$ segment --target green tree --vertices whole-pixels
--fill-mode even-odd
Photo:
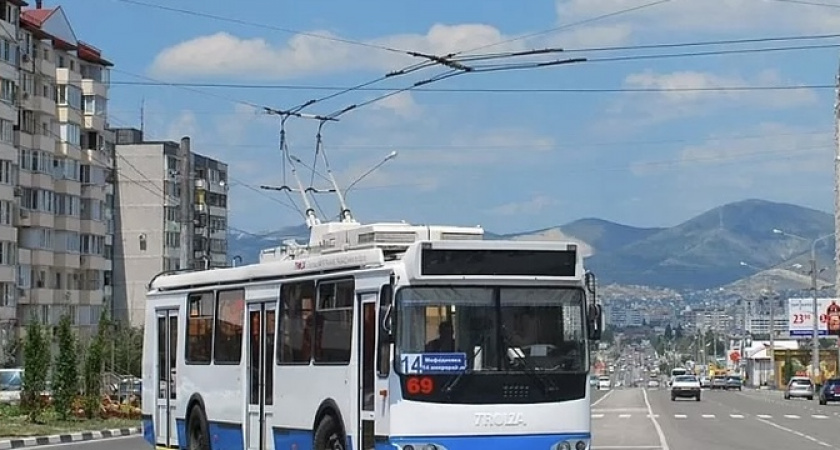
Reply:
[[[667,324],[664,331],[664,338],[669,341],[673,339],[674,335],[673,331],[670,324]]]
[[[33,316],[27,326],[24,344],[24,353],[22,399],[24,406],[28,413],[28,417],[31,422],[39,422],[47,405],[42,400],[41,394],[47,389],[47,382],[51,359],[51,340],[47,330],[42,327],[38,318]]]
[[[56,412],[62,420],[66,420],[70,411],[72,403],[79,390],[79,381],[77,351],[77,340],[72,328],[71,320],[69,315],[63,315],[59,322],[57,332],[58,352],[53,371],[53,393],[54,405]]]
[[[99,319],[97,334],[93,337],[87,350],[84,368],[84,407],[85,413],[88,418],[93,418],[98,413],[101,402],[101,391],[103,359],[105,342],[105,334],[109,325],[105,311],[104,310]]]

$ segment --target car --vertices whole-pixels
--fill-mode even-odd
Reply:
[[[710,388],[711,384],[711,380],[707,377],[705,376],[700,379],[701,388]]]
[[[726,389],[727,385],[726,377],[725,376],[717,375],[712,378],[710,386],[710,389],[714,390],[715,389]]]
[[[825,383],[819,393],[818,399],[820,405],[826,405],[828,401],[836,402],[840,402],[840,378],[833,378],[825,381]]]
[[[652,379],[647,381],[647,388],[652,389],[658,389],[660,386],[660,384],[658,380]]]
[[[671,392],[671,400],[675,402],[677,398],[693,398],[697,401],[701,401],[701,387],[699,379],[693,375],[678,375],[672,379],[670,390]]]
[[[591,375],[590,378],[590,386],[595,387],[597,388],[599,384],[599,377],[596,375]]]
[[[598,385],[598,389],[600,390],[604,389],[608,390],[610,389],[612,384],[611,382],[611,378],[608,376],[601,376],[599,379]]]
[[[742,390],[742,380],[740,376],[735,375],[731,375],[726,377],[726,382],[725,389],[729,390],[730,389],[736,389],[740,391]]]
[[[815,393],[815,386],[811,379],[807,377],[796,376],[791,378],[784,392],[784,399],[788,400],[795,397],[800,398],[806,398],[809,400],[813,400]]]

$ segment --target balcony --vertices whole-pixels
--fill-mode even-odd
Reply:
[[[101,82],[93,79],[83,78],[81,82],[81,87],[83,91],[83,95],[93,95],[106,98],[108,97],[108,85],[104,84]]]

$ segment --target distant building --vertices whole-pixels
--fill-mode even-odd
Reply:
[[[228,166],[220,161],[191,152],[189,137],[180,142],[164,141],[145,141],[140,130],[130,128],[114,129],[116,136],[116,165],[118,172],[115,191],[115,202],[118,213],[114,262],[115,316],[136,325],[142,325],[147,287],[153,276],[165,271],[227,267],[227,192]]]

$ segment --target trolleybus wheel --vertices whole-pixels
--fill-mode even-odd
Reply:
[[[198,406],[193,406],[190,414],[190,418],[187,427],[188,450],[210,450],[210,445],[209,434],[207,428],[207,423],[203,410]]]
[[[332,415],[326,415],[320,422],[316,430],[314,438],[314,450],[345,450],[345,444],[341,428]]]

